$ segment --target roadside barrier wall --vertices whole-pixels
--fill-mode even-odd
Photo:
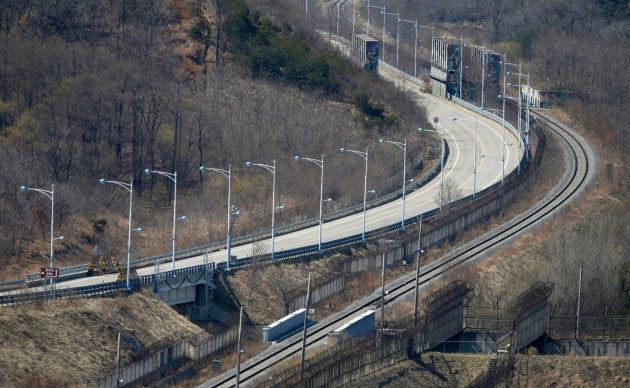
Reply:
[[[237,343],[238,335],[238,328],[231,328],[203,342],[196,344],[186,340],[178,342],[133,364],[120,368],[119,376],[122,381],[120,386],[128,385],[150,377],[157,373],[164,377],[169,371],[188,360],[199,361],[210,355],[221,351],[233,346]],[[100,378],[97,385],[100,388],[113,388],[118,387],[117,382],[117,371],[113,372]]]

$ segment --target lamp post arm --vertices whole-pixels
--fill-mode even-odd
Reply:
[[[342,152],[349,152],[360,156],[364,159],[367,159],[367,152],[364,152],[355,150],[345,149],[346,150]]]
[[[54,240],[54,182],[51,186],[51,190],[40,189],[36,188],[31,188],[24,185],[19,188],[23,191],[34,191],[39,193],[45,196],[51,200],[51,217],[50,240],[50,268],[54,268],[54,246],[53,248]],[[54,296],[53,291],[53,278],[50,278],[50,284],[51,298],[55,297]]]
[[[392,144],[403,151],[403,170],[402,193],[402,210],[401,212],[402,216],[401,227],[401,231],[405,232],[405,224],[404,226],[405,218],[405,198],[406,176],[406,154],[407,144],[406,139],[402,142],[393,141],[381,139],[379,142]]]
[[[275,204],[276,182],[276,162],[274,158],[273,163],[273,168],[268,170],[272,172],[272,228],[271,232],[272,236],[271,258],[272,263],[274,262],[275,246],[275,208],[276,210]]]
[[[145,169],[144,172],[147,174],[152,174],[152,173],[164,176],[174,182],[174,197],[173,204],[172,237],[172,270],[175,271],[175,260],[176,238],[176,224],[177,218],[176,214],[177,208],[177,172],[171,173],[149,169]]]
[[[265,164],[248,162],[245,163],[246,166],[256,166],[261,167],[268,171],[272,174],[272,205],[271,209],[272,213],[271,238],[271,259],[272,263],[274,262],[275,244],[275,208],[276,210],[275,202],[275,198],[276,188],[275,190],[276,182],[276,159],[273,160],[273,165],[269,165]]]
[[[275,174],[275,160],[273,166],[271,165],[255,163],[250,163],[249,166],[256,166],[261,167],[265,169],[270,172],[270,173]]]
[[[98,181],[102,184],[109,183],[114,184],[128,191],[130,195],[129,198],[128,229],[127,251],[126,270],[126,290],[129,291],[131,290],[130,285],[130,260],[131,244],[132,223],[133,189],[133,175],[130,179],[130,183],[128,183],[117,181],[107,180],[103,178]]]
[[[101,179],[100,182],[103,183],[111,183],[119,186],[130,192],[132,191],[133,183],[134,182],[130,183],[132,184],[123,182]]]
[[[153,173],[161,175],[166,177],[170,179],[171,181],[176,182],[177,177],[177,173],[170,173],[162,171],[158,171],[149,169],[146,169],[145,172],[146,173],[148,174]]]
[[[366,209],[367,189],[368,167],[368,157],[369,147],[366,148],[365,157],[365,170],[363,198],[363,215],[362,238],[362,242],[365,246],[366,240],[365,236],[366,230]]]
[[[304,160],[313,163],[321,169],[320,178],[320,188],[319,211],[319,230],[318,249],[318,253],[321,254],[322,252],[322,244],[323,212],[323,195],[324,173],[324,156],[322,153],[321,159],[317,159],[304,157],[298,156],[300,155],[295,156],[295,160],[299,161]]]
[[[226,244],[226,270],[230,271],[231,247],[231,232],[232,222],[231,218],[232,214],[231,199],[231,164],[228,164],[228,169],[213,168],[202,166],[199,168],[201,172],[207,171],[214,172],[222,175],[227,178],[228,182],[227,214],[227,228],[226,235],[227,233]]]
[[[177,206],[177,174],[175,171],[173,180],[174,182],[174,192],[173,213],[172,236],[172,270],[175,271],[175,260],[176,242],[176,238]]]

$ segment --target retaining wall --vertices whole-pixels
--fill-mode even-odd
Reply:
[[[553,341],[547,341],[545,345],[545,354],[575,355],[584,356],[603,356],[626,357],[630,355],[630,341],[587,341],[565,340],[557,340]]]
[[[149,356],[136,363],[120,368],[120,378],[122,382],[120,386],[128,385],[145,379],[157,373],[163,376],[169,371],[188,360],[199,361],[211,354],[225,349],[236,344],[238,336],[238,328],[231,328],[199,344],[192,343],[187,340],[180,341],[165,349]],[[113,372],[99,379],[97,385],[100,388],[111,388],[118,387],[116,382],[117,378],[117,371]]]

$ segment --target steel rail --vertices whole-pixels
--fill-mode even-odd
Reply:
[[[446,272],[465,265],[473,264],[481,255],[500,248],[555,214],[574,200],[585,190],[596,172],[596,168],[591,164],[597,164],[596,158],[583,138],[550,117],[540,114],[540,120],[564,142],[566,168],[565,173],[556,186],[537,204],[505,224],[496,228],[448,255],[424,267],[421,272],[420,283],[425,284],[439,277]],[[278,364],[287,357],[297,355],[301,341],[300,335],[296,335],[277,344],[243,364],[240,373],[240,382],[253,382],[273,366]],[[343,311],[310,328],[306,345],[311,345],[323,340],[331,331],[342,323],[361,313],[367,308],[373,307],[380,303],[380,296],[376,293],[365,298]],[[407,296],[415,289],[415,274],[410,273],[387,285],[387,297],[385,303],[391,303]],[[201,387],[233,386],[235,371],[232,370],[208,382]]]

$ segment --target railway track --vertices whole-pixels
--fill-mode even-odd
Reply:
[[[583,193],[595,176],[598,162],[597,158],[587,141],[569,128],[553,118],[543,113],[538,113],[538,122],[544,126],[546,132],[555,134],[564,153],[565,171],[555,187],[540,201],[532,207],[513,219],[421,269],[420,284],[427,284],[451,270],[473,264],[484,255],[493,250],[499,249],[531,230],[560,211]],[[254,384],[258,379],[271,377],[270,369],[287,358],[300,354],[302,340],[301,333],[274,345],[265,351],[242,364],[240,370],[240,384],[246,386]],[[325,319],[309,328],[306,347],[320,344],[325,340],[328,334],[342,324],[371,308],[380,304],[380,290],[370,296],[358,301],[343,311]],[[415,273],[410,273],[387,285],[386,304],[392,303],[413,294],[415,287]],[[232,370],[205,383],[200,387],[227,387],[236,385],[236,370]]]

